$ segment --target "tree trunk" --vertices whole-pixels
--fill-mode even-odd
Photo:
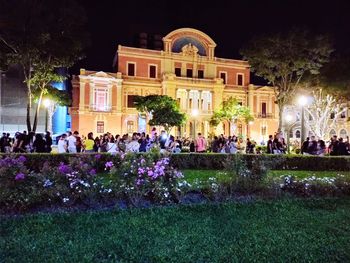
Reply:
[[[33,123],[33,127],[32,131],[35,132],[36,132],[37,125],[38,121],[39,113],[42,100],[43,93],[43,89],[40,93],[39,99],[37,104],[35,114]]]
[[[28,85],[31,85],[27,83],[27,98],[28,102],[27,100],[26,117],[26,122],[28,133],[31,132],[32,128],[31,130],[31,94],[30,87],[28,87]]]
[[[279,117],[278,128],[278,132],[281,132],[282,131],[283,123],[283,116],[284,104],[282,103],[278,103],[279,109]]]

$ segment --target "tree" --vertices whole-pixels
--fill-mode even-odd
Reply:
[[[314,75],[319,74],[320,70],[324,64],[328,62],[330,55],[333,51],[331,42],[327,36],[311,36],[307,31],[293,30],[285,34],[278,34],[259,37],[249,42],[247,46],[240,51],[244,59],[248,60],[252,68],[256,75],[264,78],[270,84],[274,87],[276,102],[279,107],[279,131],[282,127],[282,115],[285,106],[295,94],[300,82],[304,75],[308,73]]]
[[[156,126],[163,126],[166,132],[169,133],[174,126],[181,126],[185,122],[186,118],[184,113],[181,113],[179,109],[175,100],[168,96],[162,95],[150,95],[145,97],[137,96],[135,100],[136,109],[141,112],[146,112],[150,118],[149,125]]]
[[[71,97],[68,91],[64,90],[59,90],[51,85],[47,87],[46,86],[45,93],[40,92],[42,91],[37,91],[37,94],[34,94],[34,98],[38,99],[42,99],[42,101],[48,100],[49,104],[47,105],[43,105],[48,108],[47,109],[48,119],[47,121],[48,125],[47,129],[48,131],[52,131],[52,119],[55,112],[58,106],[70,106],[71,104]]]
[[[342,108],[341,103],[338,103],[336,97],[323,91],[323,90],[320,86],[312,91],[312,104],[305,108],[306,112],[311,116],[310,120],[306,117],[306,122],[311,131],[319,138],[324,140],[328,135],[331,129],[335,128],[337,123],[337,119],[340,115],[346,111],[346,108]]]
[[[83,9],[74,1],[66,0],[59,1],[51,0],[20,0],[16,1],[6,0],[0,0],[0,61],[2,70],[12,64],[19,64],[22,68],[27,89],[27,117],[26,119],[28,131],[35,131],[37,126],[37,122],[41,100],[39,99],[34,115],[33,128],[31,124],[31,113],[32,103],[34,98],[33,94],[38,89],[44,92],[43,87],[47,85],[50,81],[57,81],[57,76],[54,72],[55,67],[70,67],[78,60],[82,58],[81,53],[84,46],[87,42],[87,35],[84,27],[86,20]]]
[[[311,131],[318,137],[322,139],[327,139],[329,132],[337,126],[337,120],[341,114],[345,113],[347,109],[347,105],[346,105],[350,98],[350,66],[349,51],[345,51],[345,53],[336,53],[331,59],[320,71],[320,75],[312,75],[308,74],[302,84],[302,88],[310,93],[312,97],[312,103],[307,107],[305,109],[311,117],[311,120],[306,119],[307,124]]]
[[[220,109],[215,111],[214,112],[210,122],[211,125],[216,126],[221,122],[226,120],[226,121],[230,122],[231,126],[237,123],[237,121],[243,121],[247,123],[250,121],[254,120],[254,118],[249,108],[240,104],[236,98],[232,97],[231,96],[228,100],[224,101],[223,102]]]

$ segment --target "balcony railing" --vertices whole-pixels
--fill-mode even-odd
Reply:
[[[275,118],[274,114],[270,113],[258,113],[257,115],[256,113],[256,118],[262,118],[271,119]]]
[[[90,108],[90,111],[106,112],[110,112],[111,110],[111,106],[109,105],[103,105],[105,106],[91,104],[89,110]]]

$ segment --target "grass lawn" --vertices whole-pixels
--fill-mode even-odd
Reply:
[[[172,262],[236,262],[240,261],[277,262],[350,262],[350,199],[289,200],[284,199],[277,201],[262,201],[246,204],[227,203],[219,205],[212,204],[117,211],[90,212],[28,215],[16,218],[0,218],[0,262]]]

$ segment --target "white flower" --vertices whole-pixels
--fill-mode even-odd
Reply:
[[[71,199],[67,198],[63,198],[63,202],[65,203],[69,201]]]

